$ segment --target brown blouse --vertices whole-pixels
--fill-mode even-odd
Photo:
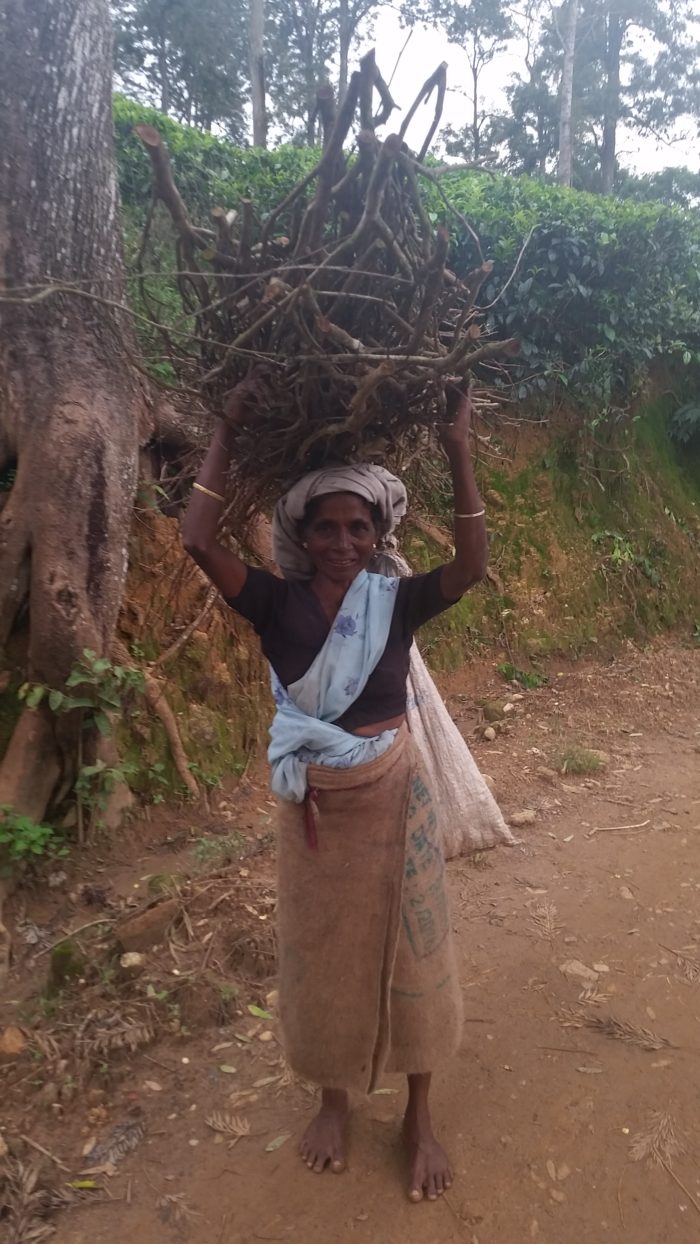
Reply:
[[[286,688],[305,674],[328,636],[330,624],[314,591],[308,581],[285,581],[260,568],[248,567],[245,584],[237,597],[227,599],[227,604],[251,622],[261,640],[262,651]],[[335,724],[349,731],[400,716],[406,709],[406,684],[409,666],[409,655],[414,633],[420,626],[457,602],[444,599],[441,588],[441,566],[430,572],[404,578],[400,581],[389,635],[384,652],[360,696]]]

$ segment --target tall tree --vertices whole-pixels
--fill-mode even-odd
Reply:
[[[312,144],[316,135],[316,92],[320,83],[331,80],[331,68],[338,46],[337,6],[325,0],[274,0],[268,25],[268,39],[270,74],[269,90],[274,109],[274,121],[285,136]]]
[[[264,48],[265,32],[265,0],[250,0],[249,11],[249,71],[250,75],[253,129],[253,145],[257,147],[267,147],[267,117]]]
[[[573,134],[572,119],[576,34],[579,0],[565,0],[560,21],[560,26],[562,49],[562,66],[560,88],[559,134],[559,145],[557,177],[560,184],[570,187],[572,179],[573,151]]]
[[[0,162],[0,250],[7,294],[0,301],[0,469],[7,489],[0,493],[0,653],[13,635],[14,652],[25,646],[28,678],[59,688],[85,648],[108,653],[125,577],[127,537],[136,480],[139,419],[145,419],[145,402],[131,360],[137,354],[130,321],[117,307],[125,297],[112,143],[110,21],[107,0],[3,0],[0,36],[0,95],[3,119],[3,158]],[[44,707],[24,710],[0,765],[0,800],[40,820],[56,788],[70,790],[78,725],[70,714],[56,718]]]
[[[246,133],[245,106],[248,88],[247,8],[241,0],[154,0],[112,0],[116,36],[115,63],[117,84],[126,94],[152,104],[180,121],[210,131],[214,126],[235,142],[243,140]]]
[[[469,114],[463,127],[452,133],[450,150],[462,152],[477,162],[486,154],[490,144],[484,140],[492,118],[493,110],[484,106],[483,93],[483,74],[516,33],[508,8],[499,0],[471,0],[467,6],[452,0],[418,0],[415,4],[405,3],[402,12],[402,19],[407,26],[419,23],[432,25],[442,30],[449,41],[462,48],[466,56],[468,84],[465,94],[469,102]]]

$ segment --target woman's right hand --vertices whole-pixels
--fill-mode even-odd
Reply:
[[[266,397],[266,387],[260,376],[253,373],[230,390],[223,401],[223,419],[228,426],[238,429],[242,427],[251,413],[265,403]]]

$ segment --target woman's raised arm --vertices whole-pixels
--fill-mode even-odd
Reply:
[[[236,554],[219,543],[217,536],[224,500],[226,481],[235,435],[232,425],[244,418],[246,393],[242,385],[230,396],[227,407],[228,422],[222,419],[217,421],[214,435],[193,488],[182,526],[183,546],[226,598],[236,598],[241,591],[247,578],[247,566]]]
[[[471,403],[468,396],[455,390],[450,392],[452,421],[444,425],[441,431],[441,440],[449,461],[452,478],[454,499],[454,537],[455,555],[452,561],[442,567],[441,588],[446,599],[456,600],[475,583],[485,577],[488,559],[488,545],[483,504],[475,480],[468,438],[471,422]]]

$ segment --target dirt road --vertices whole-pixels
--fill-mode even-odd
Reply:
[[[352,1124],[349,1170],[342,1176],[308,1174],[296,1154],[296,1140],[315,1104],[305,1087],[284,1082],[274,1024],[262,1020],[246,1042],[243,1021],[185,1042],[167,1043],[133,1059],[127,1078],[107,1104],[110,1126],[137,1100],[146,1116],[146,1136],[109,1184],[115,1201],[72,1210],[59,1218],[56,1244],[147,1244],[181,1238],[196,1244],[253,1244],[257,1241],[398,1243],[408,1237],[417,1244],[598,1244],[611,1242],[696,1244],[700,1236],[700,803],[700,672],[697,652],[667,646],[645,655],[632,650],[611,666],[552,668],[549,687],[523,694],[508,733],[475,748],[482,770],[492,775],[505,810],[533,809],[536,821],[521,830],[519,846],[450,865],[454,920],[468,1020],[463,1048],[455,1063],[435,1080],[434,1104],[441,1136],[458,1174],[452,1192],[436,1204],[408,1204],[398,1132],[404,1096],[401,1082],[390,1078],[380,1094],[357,1104]],[[604,749],[609,758],[603,770],[588,777],[543,773],[571,743]],[[91,1126],[76,1107],[83,1136],[37,1128],[47,1145],[73,1163]],[[231,1146],[204,1121],[216,1110],[232,1113],[249,1132]],[[458,679],[446,684],[454,715],[469,714]],[[498,690],[498,682],[484,671],[480,693]]]

